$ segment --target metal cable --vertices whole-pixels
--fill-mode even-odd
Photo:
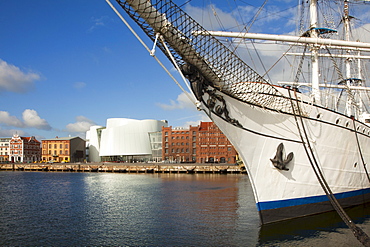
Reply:
[[[331,190],[325,178],[315,157],[315,155],[310,143],[308,136],[302,116],[298,98],[295,91],[295,99],[292,98],[290,90],[288,90],[291,101],[293,111],[298,108],[298,114],[296,113],[293,114],[296,122],[298,131],[302,141],[302,143],[308,158],[312,168],[321,186],[328,198],[333,207],[338,214],[342,219],[347,226],[351,229],[355,237],[365,246],[370,247],[370,239],[368,235],[360,228],[355,225],[351,219],[344,210],[339,203]],[[295,101],[296,103],[296,107],[293,107]]]
[[[355,123],[355,119],[353,118],[352,117],[353,122],[354,130],[355,135],[358,148],[362,163],[368,179],[370,183],[370,177],[367,170],[365,161],[364,160],[362,152],[359,141],[357,132]]]

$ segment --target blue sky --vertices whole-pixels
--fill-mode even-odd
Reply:
[[[0,1],[0,28],[2,32],[0,40],[0,136],[12,136],[13,132],[26,136],[34,135],[41,139],[59,136],[78,135],[93,124],[105,126],[107,118],[121,117],[137,119],[167,119],[170,125],[181,126],[187,122],[201,120],[200,113],[193,108],[177,105],[177,98],[181,91],[161,69],[156,62],[152,59],[118,18],[104,0],[82,1],[71,0],[43,1]]]
[[[57,0],[53,1],[37,0],[32,1],[21,0],[17,1],[0,1],[0,137],[9,137],[16,133],[23,136],[35,136],[39,139],[78,135],[82,136],[91,125],[105,126],[107,118],[123,118],[168,120],[170,126],[186,126],[207,120],[205,115],[188,102],[178,87],[134,37],[124,25],[104,0]],[[263,31],[270,33],[287,33],[293,31],[295,27],[287,19],[294,14],[287,4],[298,1],[285,1],[274,1],[270,11],[275,15],[265,15],[252,31],[256,32]],[[235,1],[218,0],[213,2],[214,8],[218,10],[220,18],[224,20],[226,28],[233,29],[238,21],[232,14],[233,8],[227,3]],[[212,25],[199,15],[200,10],[208,6],[210,1],[199,1],[193,0],[185,8],[208,27]],[[254,13],[264,1],[253,1],[253,4],[245,4],[239,15],[248,17],[247,13]],[[168,68],[172,67],[164,57],[157,54]],[[270,25],[280,20],[282,24],[277,27]],[[174,1],[180,5],[188,1],[182,0]],[[145,38],[134,23],[134,28]],[[213,22],[212,27],[219,29],[218,25]],[[147,41],[148,46],[153,45]]]

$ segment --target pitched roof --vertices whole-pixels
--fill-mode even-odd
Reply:
[[[71,140],[77,138],[79,138],[83,140],[83,139],[77,136],[73,137],[59,137],[47,139],[43,139],[42,141],[55,141],[62,140],[60,141],[65,140]]]
[[[40,141],[39,141],[33,136],[31,137],[20,137],[21,139],[27,142],[34,141],[40,143]]]

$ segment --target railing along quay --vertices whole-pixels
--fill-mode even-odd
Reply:
[[[206,164],[186,164],[148,163],[117,163],[102,162],[98,163],[55,163],[51,164],[39,163],[18,163],[0,164],[0,170],[11,171],[34,171],[57,172],[99,172],[122,173],[185,173],[192,174],[190,173],[204,174],[208,173],[212,174],[219,173],[246,174],[246,170],[237,165]]]

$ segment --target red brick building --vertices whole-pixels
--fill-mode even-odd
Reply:
[[[197,131],[198,127],[192,127],[191,125],[189,129],[181,128],[176,128],[172,129],[172,126],[168,127],[162,127],[162,160],[169,162],[180,162],[189,163],[196,162],[196,147]]]
[[[41,159],[41,144],[34,136],[30,137],[21,137],[18,135],[13,135],[13,136],[10,141],[9,146],[10,146],[9,151],[9,161],[14,162],[39,162]]]
[[[236,159],[237,153],[235,149],[230,142],[217,126],[212,122],[201,122],[198,129],[197,148],[197,163],[221,163],[236,164]]]
[[[201,122],[199,126],[189,126],[189,129],[182,128],[162,127],[162,160],[166,162],[201,163],[221,163],[236,164],[236,151],[226,137],[213,122]]]

